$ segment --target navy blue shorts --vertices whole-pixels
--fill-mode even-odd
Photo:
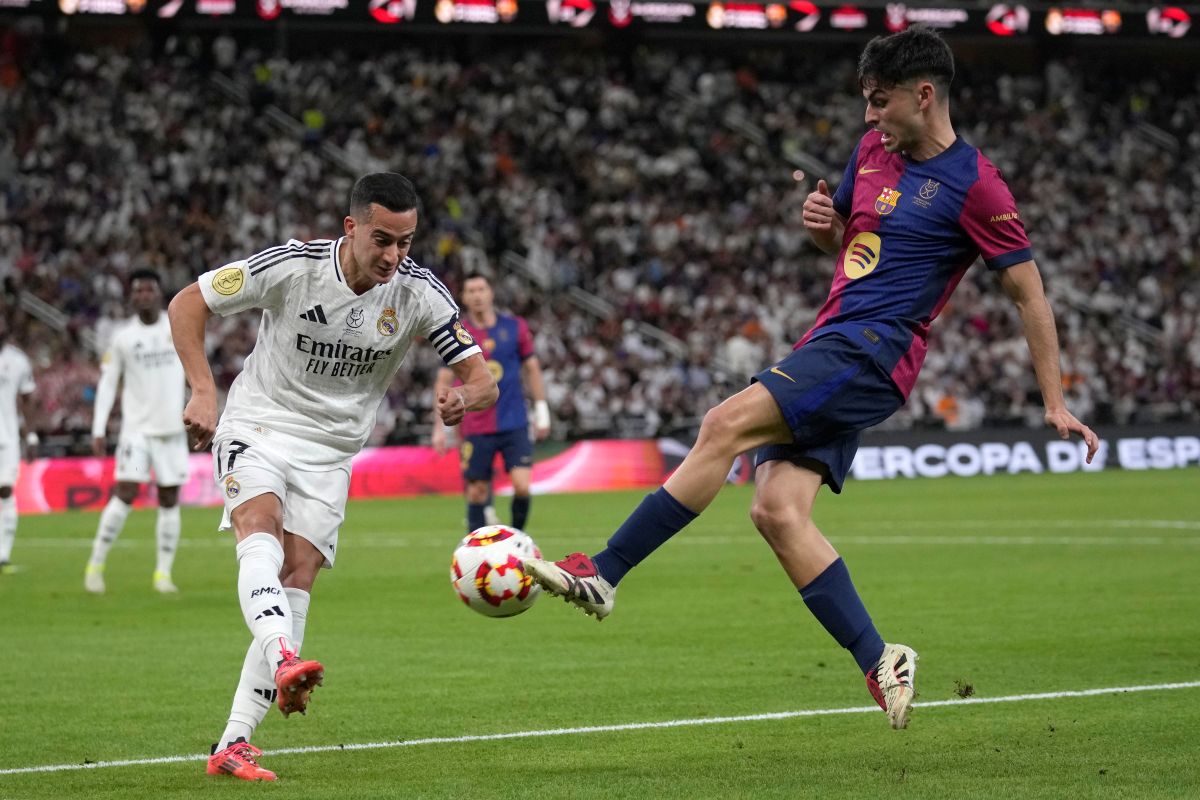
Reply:
[[[462,473],[465,480],[490,481],[493,475],[493,463],[497,453],[502,453],[506,472],[510,472],[515,468],[532,466],[533,447],[527,426],[522,428],[491,434],[467,436],[460,449]]]
[[[872,356],[839,334],[831,334],[805,344],[776,365],[757,374],[752,380],[761,383],[773,396],[795,438],[793,444],[764,446],[757,451],[756,466],[771,460],[785,460],[819,473],[834,492],[839,494],[859,445],[859,432],[886,420],[904,404],[904,397],[888,375]]]

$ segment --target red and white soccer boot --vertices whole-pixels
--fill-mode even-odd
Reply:
[[[583,553],[574,553],[557,562],[533,558],[523,559],[525,571],[547,591],[582,609],[586,614],[595,616],[598,621],[609,615],[614,607],[616,588],[601,576],[589,556]]]
[[[320,662],[313,660],[302,660],[293,652],[285,650],[283,654],[284,660],[278,665],[275,675],[275,681],[277,689],[277,705],[286,718],[295,711],[305,714],[312,690],[323,683],[324,669]]]
[[[275,773],[260,766],[256,758],[262,755],[262,751],[247,742],[241,737],[220,752],[216,752],[218,744],[213,743],[212,753],[207,763],[207,774],[212,775],[226,774],[247,781],[274,781],[278,778]]]
[[[907,727],[915,693],[915,673],[919,657],[913,649],[901,644],[886,644],[881,658],[866,676],[866,684],[872,696],[886,713],[893,729],[902,729]]]

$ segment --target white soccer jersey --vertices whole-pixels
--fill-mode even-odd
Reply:
[[[340,240],[294,241],[203,274],[198,281],[205,300],[212,311],[224,316],[252,308],[264,309],[256,344],[232,386],[218,428],[254,429],[268,437],[273,430],[304,443],[296,461],[314,465],[338,463],[358,453],[373,427],[378,406],[416,335],[428,337],[447,366],[481,351],[458,322],[458,308],[447,288],[429,271],[406,258],[391,281],[357,296],[346,282],[338,253]]]
[[[92,436],[105,436],[108,419],[115,400],[118,383],[123,382],[121,397],[122,433],[154,436],[165,436],[183,432],[182,412],[184,407],[185,378],[182,366],[172,342],[169,320],[164,312],[154,324],[146,325],[136,316],[118,328],[102,361],[100,378],[97,389],[92,428]]]
[[[31,364],[28,358],[21,350],[10,344],[5,344],[0,350],[0,443],[8,445],[19,444],[19,410],[17,400],[18,394],[31,394],[35,389]]]

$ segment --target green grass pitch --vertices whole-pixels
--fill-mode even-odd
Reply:
[[[707,513],[627,578],[614,615],[601,624],[545,597],[523,616],[499,621],[473,614],[456,599],[447,578],[450,553],[461,534],[462,505],[455,497],[353,503],[342,531],[337,568],[318,579],[304,652],[325,662],[328,674],[306,717],[283,718],[274,710],[255,737],[281,781],[257,786],[205,775],[203,760],[0,775],[0,798],[192,798],[262,796],[301,798],[865,798],[1123,798],[1200,797],[1200,687],[976,704],[960,700],[1200,681],[1200,474],[1190,470],[851,483],[841,497],[821,495],[816,520],[842,553],[883,636],[919,650],[918,704],[908,731],[891,731],[882,712],[832,713],[871,704],[853,661],[814,621],[748,520],[750,487],[727,487]],[[6,674],[0,694],[0,769],[204,754],[223,726],[248,638],[234,595],[236,568],[232,542],[214,531],[219,511],[188,509],[174,577],[182,594],[163,598],[151,591],[154,511],[135,512],[109,560],[107,596],[85,595],[81,580],[97,516],[85,513],[21,518],[14,558],[23,570],[0,578],[0,633]],[[598,549],[643,493],[537,497],[529,529],[548,556]],[[831,713],[699,725],[270,755],[274,750],[804,711]]]

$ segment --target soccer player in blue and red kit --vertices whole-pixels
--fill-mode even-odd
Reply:
[[[532,443],[530,438],[523,382],[534,402],[534,432],[538,440],[546,438],[550,430],[550,417],[541,370],[528,324],[521,317],[496,313],[494,302],[494,292],[488,277],[473,272],[463,280],[461,300],[467,314],[460,322],[482,349],[487,364],[499,388],[499,398],[494,406],[484,411],[467,413],[459,426],[461,459],[467,506],[467,531],[473,531],[488,524],[485,513],[490,501],[494,459],[500,453],[513,487],[510,524],[523,531],[527,523],[531,504]],[[446,450],[446,431],[440,420],[435,420],[431,443],[440,453]],[[451,369],[441,369],[435,386],[438,390],[450,388],[455,378]]]
[[[884,643],[861,601],[843,561],[812,521],[812,505],[823,483],[839,494],[858,445],[860,432],[889,418],[905,401],[925,357],[929,327],[968,268],[981,256],[1018,310],[1045,406],[1045,421],[1065,439],[1074,431],[1085,439],[1089,463],[1098,448],[1097,436],[1066,409],[1061,388],[1058,345],[1053,316],[1015,203],[998,170],[976,148],[954,134],[947,97],[954,74],[953,55],[938,34],[920,27],[870,41],[858,61],[869,131],[860,140],[833,197],[822,180],[804,203],[803,220],[811,240],[825,253],[838,253],[832,288],[816,322],[786,359],[756,375],[750,386],[706,413],[695,447],[662,488],[646,498],[597,555],[574,554],[559,562],[528,560],[525,566],[544,587],[601,618],[611,612],[616,586],[626,573],[703,511],[716,496],[737,454],[758,448],[752,518],[815,617],[856,660],[871,693],[896,729],[907,726],[914,690],[917,655],[909,646]]]

